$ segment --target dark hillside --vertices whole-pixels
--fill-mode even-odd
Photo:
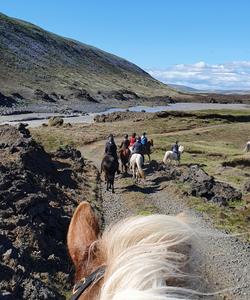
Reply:
[[[113,101],[136,101],[139,99],[159,96],[164,97],[180,95],[175,90],[165,85],[154,79],[147,73],[135,65],[121,58],[103,51],[94,47],[50,33],[32,24],[0,14],[0,93],[0,105],[4,105],[12,99],[12,103],[66,103],[68,104],[76,102],[85,103],[106,103],[113,104]]]

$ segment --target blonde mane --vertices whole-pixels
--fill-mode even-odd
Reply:
[[[97,242],[102,250],[105,257],[107,267],[103,285],[100,291],[99,300],[147,300],[190,299],[190,291],[186,289],[176,286],[176,280],[187,276],[183,271],[183,267],[187,261],[187,257],[177,249],[179,245],[191,240],[193,236],[193,229],[180,217],[161,215],[152,215],[150,216],[139,216],[125,219],[109,227],[105,230],[101,239]]]

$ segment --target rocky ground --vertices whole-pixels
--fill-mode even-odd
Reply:
[[[0,127],[0,246],[0,299],[64,299],[67,292],[71,290],[73,273],[72,266],[68,256],[65,241],[68,227],[73,211],[79,202],[83,200],[89,200],[101,220],[98,184],[99,176],[96,168],[82,157],[80,152],[72,148],[68,147],[59,150],[52,155],[45,152],[42,146],[38,145],[32,138],[28,130],[21,124],[18,128],[7,126]]]

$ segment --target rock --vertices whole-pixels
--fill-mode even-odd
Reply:
[[[74,160],[79,160],[82,156],[80,151],[68,145],[66,145],[66,146],[62,148],[62,147],[57,150],[54,154],[55,157],[66,159],[70,158]]]
[[[99,101],[90,95],[87,91],[88,90],[82,89],[78,89],[74,87],[71,88],[74,92],[69,95],[69,98],[72,99],[86,100],[90,102],[97,103],[99,103]]]
[[[39,89],[36,89],[34,93],[37,99],[40,100],[41,100],[52,103],[55,102],[56,102],[56,100],[48,94],[45,92]]]
[[[72,127],[72,124],[70,123],[66,123],[63,125],[65,128],[69,128]]]
[[[29,280],[24,280],[22,286],[23,284],[24,290],[23,295],[23,299],[35,300],[42,299],[46,299],[51,300],[55,299],[56,300],[65,299],[65,298],[46,286],[42,281],[35,279],[27,279]]]
[[[58,127],[63,125],[64,121],[62,118],[58,117],[51,117],[50,119],[49,117],[48,126],[53,127],[55,126]]]
[[[58,151],[56,155],[48,154],[41,145],[37,144],[32,138],[28,129],[23,125],[16,127],[6,125],[0,127],[0,145],[4,145],[0,152],[0,267],[0,299],[38,299],[64,299],[65,289],[69,289],[72,284],[72,277],[70,273],[71,263],[69,259],[65,240],[71,216],[79,200],[87,200],[93,191],[88,184],[89,168],[94,168],[85,163],[80,151],[68,146]],[[93,203],[93,207],[100,217],[98,205]],[[43,282],[44,272],[49,272],[48,278]],[[9,151],[14,147],[19,151]],[[94,170],[97,179],[98,172]],[[16,294],[12,295],[14,289]]]
[[[245,183],[244,188],[245,193],[246,192],[250,192],[250,181],[249,181]]]
[[[16,103],[16,100],[12,97],[7,96],[3,94],[0,91],[0,106],[11,107]]]
[[[240,200],[242,197],[242,193],[233,187],[226,183],[222,182],[215,182],[215,183],[212,189],[213,197],[210,199],[214,202],[221,203],[219,204],[227,205],[228,201],[235,200]]]
[[[106,115],[102,114],[100,115],[96,115],[94,118],[94,122],[101,123],[106,122],[106,118],[107,119]]]
[[[242,193],[230,185],[226,183],[217,181],[211,176],[206,173],[200,166],[196,165],[192,165],[188,167],[183,167],[175,168],[175,172],[171,171],[172,166],[167,172],[171,172],[171,177],[184,183],[188,184],[189,188],[189,193],[194,196],[198,197],[202,197],[204,199],[217,203],[221,205],[227,205],[228,201],[235,200],[240,200],[242,197]]]
[[[191,193],[193,196],[197,196],[204,197],[208,199],[210,199],[212,196],[211,190],[213,186],[214,182],[214,181],[213,177],[209,176],[206,172],[197,166],[193,164],[188,170],[188,172],[181,175],[180,180],[183,182],[188,182],[190,183]]]

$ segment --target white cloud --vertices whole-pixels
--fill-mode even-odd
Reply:
[[[161,81],[165,83],[179,84],[192,87],[198,89],[225,89],[250,90],[250,61],[236,61],[228,63],[220,64],[208,64],[202,61],[192,64],[180,64],[171,66],[164,69],[148,69],[147,72],[152,76]]]

